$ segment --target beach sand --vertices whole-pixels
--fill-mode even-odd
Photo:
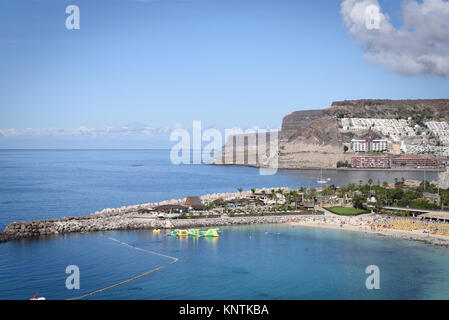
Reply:
[[[359,232],[391,237],[409,240],[420,241],[436,245],[445,246],[449,246],[449,236],[427,233],[422,230],[411,230],[409,231],[385,228],[375,227],[370,226],[376,221],[376,215],[371,214],[355,217],[344,217],[332,214],[328,214],[321,217],[308,217],[298,222],[287,223],[292,226],[307,227],[322,228],[346,231]]]

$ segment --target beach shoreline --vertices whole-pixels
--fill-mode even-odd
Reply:
[[[132,213],[119,216],[96,218],[90,216],[69,218],[22,222],[15,222],[10,224],[6,227],[4,232],[0,232],[0,242],[4,242],[23,239],[36,239],[40,237],[53,236],[72,233],[86,233],[91,232],[145,230],[160,229],[165,230],[194,228],[209,228],[225,226],[260,224],[281,224],[300,221],[306,215],[275,215],[253,216],[237,216],[231,217],[227,216],[211,218],[166,219],[159,219],[145,215],[141,215],[137,216]]]
[[[283,214],[279,211],[277,214],[253,215],[238,215],[232,216],[224,215],[213,217],[204,217],[198,216],[185,219],[160,219],[154,214],[145,214],[140,212],[162,205],[173,204],[177,205],[185,203],[185,199],[175,199],[154,203],[150,203],[112,209],[108,208],[101,211],[82,216],[76,216],[42,220],[15,222],[8,224],[4,231],[0,233],[0,242],[4,242],[27,238],[32,239],[44,236],[53,236],[62,234],[113,231],[164,229],[210,228],[224,226],[258,224],[277,224],[284,223],[294,226],[321,228],[367,233],[404,239],[425,242],[431,244],[449,247],[449,236],[427,232],[422,228],[418,230],[403,230],[374,226],[378,216],[371,214],[366,214],[353,217],[336,215],[318,206],[314,207],[315,215],[311,212]],[[203,202],[209,202],[222,198],[239,197],[251,195],[251,191],[243,191],[241,192],[207,194],[200,197]],[[263,188],[262,190],[269,190],[275,188]],[[395,219],[403,219],[396,217],[391,217]],[[321,214],[315,214],[320,210]]]
[[[449,247],[449,237],[417,231],[405,231],[393,229],[372,229],[367,222],[375,216],[368,214],[365,218],[355,217],[347,217],[325,214],[327,215],[278,215],[205,218],[175,219],[160,220],[143,216],[138,217],[134,216],[120,217],[120,220],[115,219],[107,221],[97,221],[83,218],[63,221],[56,219],[15,223],[9,225],[5,232],[0,232],[0,242],[4,242],[25,239],[34,239],[72,233],[79,233],[113,231],[147,230],[158,229],[169,230],[173,229],[206,228],[241,225],[284,224],[294,227],[313,228],[319,229],[338,230],[345,232],[355,232],[406,240],[417,241],[435,245]]]
[[[405,231],[393,229],[372,229],[367,225],[354,225],[346,224],[342,225],[325,222],[318,218],[312,218],[311,222],[310,219],[305,219],[301,221],[288,224],[295,227],[315,228],[337,230],[348,232],[355,232],[388,237],[407,240],[423,242],[428,244],[449,247],[449,237],[435,234],[425,233],[418,231]],[[354,219],[345,217],[337,216],[337,219],[341,220]],[[328,215],[326,219],[330,219]]]

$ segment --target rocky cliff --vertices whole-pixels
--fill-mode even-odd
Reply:
[[[285,116],[282,122],[282,128],[279,134],[279,155],[278,160],[279,168],[335,168],[338,161],[350,161],[351,155],[344,153],[344,144],[355,138],[362,138],[366,137],[381,138],[377,133],[368,130],[355,133],[349,132],[340,132],[338,124],[338,118],[345,117],[367,118],[406,119],[411,118],[419,124],[427,120],[449,121],[449,99],[421,100],[366,100],[350,100],[333,102],[330,108],[319,110],[309,110],[297,111]],[[237,165],[246,165],[246,153],[252,147],[245,143],[245,149],[233,149],[234,159],[236,154],[243,154],[240,161],[233,161]],[[232,148],[227,148],[223,153],[229,153]],[[220,158],[213,163],[221,164]]]
[[[325,111],[328,115],[339,116],[366,118],[406,118],[410,117],[414,119],[425,118],[442,121],[449,121],[449,99],[430,99],[408,100],[397,100],[366,99],[362,100],[349,100],[333,102],[331,107]]]

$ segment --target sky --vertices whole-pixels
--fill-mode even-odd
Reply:
[[[70,148],[157,147],[169,145],[168,135],[174,127],[191,127],[194,120],[200,120],[204,127],[280,128],[284,116],[296,110],[328,108],[332,101],[367,98],[392,99],[449,98],[449,4],[447,0],[400,1],[392,0],[318,0],[310,1],[287,0],[1,0],[0,5],[0,148]],[[370,33],[364,26],[364,8],[372,3],[380,7],[380,29]],[[80,29],[69,31],[66,27],[68,5],[77,5],[80,11]]]

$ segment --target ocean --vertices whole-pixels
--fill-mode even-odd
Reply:
[[[0,299],[27,299],[37,292],[49,299],[64,299],[83,295],[157,268],[161,269],[139,279],[92,296],[87,299],[432,299],[449,298],[449,249],[421,243],[344,231],[292,227],[287,225],[226,227],[218,239],[190,239],[182,240],[154,234],[150,231],[128,231],[65,235],[0,243]],[[169,150],[1,150],[0,155],[0,229],[14,221],[34,220],[87,214],[104,209],[219,192],[236,192],[237,188],[282,187],[317,186],[318,170],[280,170],[275,176],[261,176],[257,168],[230,166],[186,165],[177,166],[170,163]],[[323,175],[337,185],[369,180],[393,182],[394,178],[423,179],[424,172],[345,171],[324,170]],[[365,286],[366,275],[365,270],[368,265],[376,265],[380,268],[381,290],[367,290]],[[65,272],[68,265],[77,265],[80,271],[80,290],[68,290],[64,284],[68,276]],[[150,253],[154,251],[180,260],[170,265],[170,259]],[[427,172],[427,179],[436,180],[435,173]],[[114,239],[130,245],[124,245]]]

